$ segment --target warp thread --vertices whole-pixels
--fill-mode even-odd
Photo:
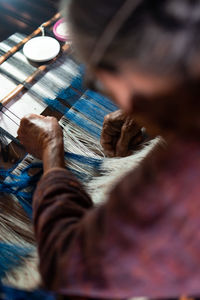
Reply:
[[[56,300],[57,298],[54,294],[46,291],[39,290],[30,292],[26,291],[21,291],[18,289],[11,288],[6,286],[3,286],[0,281],[0,299],[3,300],[25,300],[29,299],[30,300],[42,300],[40,299],[47,300]]]
[[[0,278],[3,278],[9,270],[20,265],[21,265],[22,261],[21,262],[22,258],[29,256],[32,249],[28,248],[26,248],[11,244],[0,243]]]
[[[36,96],[40,95],[45,103],[51,108],[60,112],[63,116],[59,122],[63,129],[65,153],[68,169],[72,171],[77,178],[80,179],[94,200],[96,199],[96,203],[100,203],[109,189],[116,182],[116,178],[119,180],[123,174],[122,170],[128,171],[142,160],[148,151],[154,147],[154,143],[147,146],[145,151],[123,159],[109,159],[104,157],[103,150],[99,142],[104,116],[118,108],[113,103],[103,96],[91,91],[85,89],[83,84],[84,68],[83,66],[78,67],[76,63],[70,58],[63,68],[68,69],[67,77],[68,81],[65,88],[58,88],[53,81],[49,83],[51,77],[48,73],[42,78],[40,82],[31,88],[31,94]],[[0,176],[4,179],[0,184],[0,191],[14,196],[29,218],[31,225],[32,211],[31,202],[33,193],[37,183],[42,174],[42,164],[28,155],[12,169],[8,170],[0,169]],[[4,249],[9,249],[17,258],[21,257],[22,264],[28,254],[28,249],[30,254],[33,248],[23,247],[27,251],[20,253],[18,248],[8,248],[11,246],[16,247],[4,240]],[[11,270],[16,262],[8,259],[8,264],[2,260],[2,264],[6,264],[4,270]],[[61,72],[56,72],[57,80],[63,83],[63,76]],[[44,92],[40,87],[47,86],[47,91]],[[37,170],[36,174],[30,175],[31,170]],[[21,57],[17,56],[18,62],[19,65]],[[0,261],[3,256],[0,252]],[[58,92],[53,93],[52,94],[52,89]],[[9,252],[5,250],[9,258]],[[21,261],[16,259],[17,264]],[[22,74],[20,79],[24,80]],[[104,189],[107,185],[107,191]],[[16,55],[14,58],[16,63]]]

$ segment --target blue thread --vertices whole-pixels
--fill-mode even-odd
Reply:
[[[67,170],[73,173],[75,177],[83,183],[86,183],[90,181],[91,179],[92,178],[84,173],[77,171],[76,171],[73,169],[68,167]]]
[[[1,242],[0,245],[0,278],[3,278],[9,270],[10,270],[14,267],[15,267],[19,266],[22,262],[22,258],[29,256],[32,249],[31,248],[19,247],[21,246],[6,244]]]
[[[44,99],[48,106],[60,112],[64,115],[74,124],[87,132],[96,138],[100,138],[102,123],[105,115],[110,112],[115,111],[117,108],[110,100],[92,91],[86,91],[85,94],[80,97],[80,93],[84,93],[83,78],[84,68],[80,67],[80,74],[73,79],[69,87],[60,91],[55,99]],[[12,174],[12,172],[16,166],[9,170],[0,169],[0,176],[5,180],[0,182],[0,192],[2,192],[15,195],[30,219],[32,218],[32,207],[31,205],[33,192],[34,192],[36,185],[42,174],[42,163],[38,164],[32,164],[22,170],[20,176]],[[11,268],[20,263],[20,258],[25,257],[30,251],[30,250],[10,245],[0,244],[2,255],[0,254],[0,266],[2,274],[5,274],[6,268]],[[74,161],[84,169],[84,167],[93,174],[98,173],[103,159],[96,159],[79,155],[72,153],[65,153],[65,157],[69,160]],[[92,179],[88,174],[68,168],[77,178],[85,183]],[[35,176],[30,176],[29,171],[33,168],[39,168],[39,172]],[[28,192],[24,192],[27,187],[29,188]],[[73,107],[73,110],[68,108]],[[1,268],[1,263],[4,268]]]
[[[59,101],[56,99],[50,99],[46,98],[45,100],[44,98],[44,101],[50,108],[55,109],[55,110],[61,112],[59,113],[65,114],[68,110],[68,108]]]
[[[18,200],[20,204],[31,220],[32,216],[32,197],[37,183],[42,174],[42,164],[40,163],[34,163],[23,169],[21,173],[19,176],[8,172],[13,171],[13,169],[6,171],[2,169],[0,172],[1,176],[3,175],[4,180],[0,184],[0,192],[15,195]],[[39,171],[33,176],[31,176],[27,173],[32,169],[39,169]],[[27,188],[29,188],[30,189],[26,192],[23,190]]]
[[[86,97],[87,95],[88,97],[93,99],[97,102],[102,105],[110,112],[114,111],[118,109],[119,109],[112,101],[100,94],[90,90],[87,90],[85,93]]]
[[[91,166],[95,168],[99,169],[100,165],[101,165],[102,161],[101,159],[91,158],[93,157],[88,157],[72,153],[66,152],[65,153],[65,158],[69,159],[70,160],[75,160],[75,161],[80,163],[83,164]]]
[[[85,70],[85,69],[84,65],[80,65],[79,68],[79,74],[73,79],[72,80],[70,86],[60,91],[55,99],[52,99],[46,98],[42,100],[50,107],[58,111],[64,115],[66,114],[70,107],[72,107],[80,97],[80,94],[82,94],[86,91],[83,85],[83,78]],[[67,107],[59,101],[59,99],[63,100],[68,106],[68,107]]]
[[[85,88],[83,83],[84,81],[85,67],[82,63],[79,67],[79,75],[74,78],[71,83],[71,86],[76,89],[82,93],[85,91]]]
[[[3,300],[56,300],[57,298],[53,293],[41,290],[36,290],[31,292],[29,291],[23,291],[16,289],[4,286],[3,286],[0,281],[0,299]]]
[[[72,123],[73,123],[78,126],[82,129],[83,129],[92,135],[93,137],[98,138],[100,137],[101,132],[101,128],[98,128],[94,123],[89,121],[85,119],[79,114],[78,114],[74,111],[70,110],[67,114],[66,116],[68,120]]]
[[[82,98],[75,104],[74,109],[75,109],[82,114],[89,120],[97,124],[97,125],[102,127],[105,115],[106,115],[110,112],[106,111],[102,105],[101,111],[100,108],[92,99],[88,99]]]

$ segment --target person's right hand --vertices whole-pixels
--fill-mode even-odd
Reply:
[[[18,132],[18,136],[20,141],[24,146],[29,153],[42,160],[44,151],[49,147],[54,148],[63,147],[63,137],[62,130],[55,117],[43,117],[45,116],[31,114],[25,117],[21,121],[20,126]]]
[[[124,157],[132,154],[133,150],[143,141],[143,137],[140,126],[138,126],[134,120],[133,116],[129,116],[121,110],[118,110],[114,112],[107,115],[104,120],[102,132],[101,137],[101,144],[103,148],[106,155],[110,157]]]

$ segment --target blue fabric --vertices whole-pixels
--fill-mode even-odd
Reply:
[[[110,112],[117,110],[118,108],[114,103],[107,98],[102,95],[90,90],[88,90],[85,92],[85,96],[86,96],[93,99],[99,104],[101,105]]]
[[[7,271],[9,271],[11,268],[19,266],[21,263],[21,258],[24,257],[22,258],[29,256],[30,254],[31,249],[18,246],[19,245],[13,245],[2,243],[0,243],[0,278],[4,277]]]
[[[66,152],[65,154],[65,158],[69,159],[74,160],[78,163],[84,164],[90,166],[92,165],[93,167],[98,169],[100,166],[102,161],[100,159],[96,159],[91,157],[87,157],[80,155],[79,155],[72,153]]]
[[[56,99],[43,99],[46,104],[51,108],[58,111],[64,115],[68,112],[68,111],[76,102],[84,92],[85,88],[83,84],[84,72],[84,66],[80,64],[79,71],[79,75],[74,78],[71,83],[70,86],[65,89],[60,91],[57,96]]]
[[[65,153],[65,158],[75,162],[77,162],[75,163],[83,166],[83,165],[87,166],[87,170],[96,170],[97,173],[99,171],[102,161],[103,160],[87,157],[71,153]],[[87,176],[85,173],[76,171],[72,169],[68,168],[66,168],[70,171],[76,176],[76,178],[85,183],[86,183],[91,180],[90,176]]]
[[[47,103],[50,108],[58,111],[66,117],[71,123],[85,131],[97,139],[100,137],[103,120],[105,115],[117,109],[117,107],[108,99],[94,92],[88,90],[86,91],[83,85],[84,67],[80,65],[80,70],[79,75],[72,80],[70,87],[60,91],[55,99],[44,99],[44,102]],[[12,194],[16,196],[19,202],[31,220],[32,216],[32,198],[36,185],[42,174],[42,163],[38,164],[32,164],[25,168],[24,169],[19,176],[11,174],[14,168],[8,170],[0,169],[0,175],[4,180],[0,182],[0,192],[5,193]],[[5,274],[5,272],[10,270],[21,262],[29,254],[31,250],[18,247],[15,245],[8,245],[3,242],[0,246],[0,280]],[[65,158],[74,162],[87,170],[95,170],[97,173],[100,168],[102,161],[101,159],[90,158],[72,153],[65,153]],[[71,169],[75,176],[82,181],[86,182],[91,179],[85,173],[75,171]],[[52,295],[46,297],[48,298],[37,298],[39,294],[23,294],[25,295],[29,295],[29,299],[54,299]],[[37,173],[33,176],[28,175],[31,169],[38,169]],[[27,299],[22,297],[17,295],[11,299]],[[12,289],[8,294],[8,300],[12,293]],[[27,187],[29,188],[28,192],[24,191]]]
[[[0,169],[0,174],[4,179],[5,177],[4,181],[1,181],[0,186],[0,193],[5,193],[15,195],[18,199],[19,202],[29,217],[30,218],[32,218],[32,195],[38,181],[42,174],[42,164],[40,163],[36,163],[30,165],[23,170],[19,176],[17,175],[12,174],[13,168],[9,170]],[[39,170],[34,176],[30,176],[29,173],[30,169],[39,169]],[[30,187],[29,193],[24,191],[27,187]]]
[[[3,286],[0,282],[0,300],[56,300],[56,296],[52,293],[45,291],[41,290],[37,290],[32,292],[21,291],[17,289],[12,288],[5,286]]]

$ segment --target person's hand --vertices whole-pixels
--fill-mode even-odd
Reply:
[[[107,115],[104,120],[102,132],[101,137],[101,144],[103,148],[106,155],[110,157],[124,157],[132,154],[133,150],[143,141],[143,136],[141,131],[141,127],[136,124],[133,117],[126,115],[123,111],[119,110],[114,112]]]
[[[62,134],[62,130],[57,121],[55,117],[46,117],[32,114],[25,117],[21,120],[20,126],[18,130],[18,136],[20,141],[24,146],[29,153],[42,160],[43,153],[47,147],[57,144],[59,147],[62,143],[63,136]]]

